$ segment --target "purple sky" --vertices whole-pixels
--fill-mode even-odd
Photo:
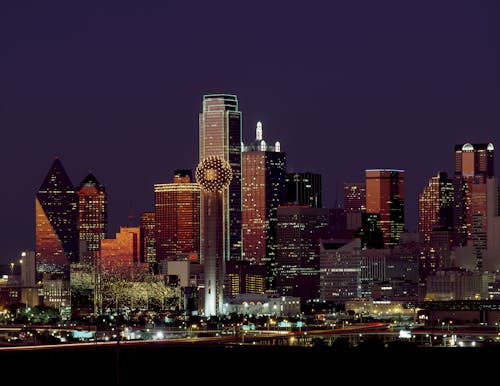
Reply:
[[[324,206],[334,206],[337,185],[340,198],[342,182],[363,181],[365,168],[398,168],[406,170],[406,227],[417,230],[417,194],[437,170],[452,171],[454,144],[469,142],[493,142],[499,149],[500,103],[500,3],[496,1],[372,1],[282,1],[172,1],[130,2],[12,1],[0,4],[0,158],[3,178],[0,187],[0,263],[11,261],[21,250],[34,248],[34,197],[56,154],[76,186],[90,169],[107,189],[109,197],[110,236],[122,225],[128,225],[128,215],[154,209],[153,183],[171,181],[174,169],[195,168],[198,160],[198,120],[203,94],[223,92],[237,94],[243,116],[243,140],[253,139],[256,122],[262,120],[267,142],[279,140],[287,153],[289,170],[322,172]]]

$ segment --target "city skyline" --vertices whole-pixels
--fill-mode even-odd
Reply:
[[[345,182],[363,182],[365,168],[395,168],[405,170],[405,227],[416,232],[418,195],[431,177],[442,171],[453,174],[454,146],[467,143],[490,143],[498,146],[500,92],[498,88],[499,53],[494,37],[500,34],[498,3],[464,4],[445,2],[431,6],[390,2],[377,5],[362,1],[359,5],[323,4],[314,7],[305,3],[259,4],[212,8],[202,3],[194,16],[187,5],[136,8],[124,5],[119,10],[104,5],[82,9],[70,4],[54,9],[47,5],[9,6],[0,17],[0,42],[7,52],[0,65],[0,127],[3,133],[1,159],[5,181],[0,192],[0,210],[3,215],[0,263],[7,263],[25,249],[34,249],[35,219],[34,196],[56,153],[74,185],[92,171],[108,192],[109,235],[117,233],[120,226],[138,225],[140,212],[154,210],[154,183],[169,183],[174,169],[195,169],[198,159],[198,115],[203,95],[217,92],[237,95],[242,116],[243,143],[251,142],[257,121],[262,121],[267,138],[279,140],[287,158],[288,171],[322,174],[323,206],[332,208]],[[220,47],[204,44],[200,38],[208,30],[229,40]],[[232,58],[233,62],[227,65],[216,58]]]

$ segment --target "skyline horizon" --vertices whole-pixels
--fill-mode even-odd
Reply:
[[[108,230],[107,238],[113,238],[119,231],[121,227],[135,227],[139,226],[139,217],[142,212],[154,211],[154,184],[164,184],[173,183],[173,179],[175,170],[186,170],[186,168],[177,167],[171,169],[171,179],[168,181],[155,182],[151,187],[150,192],[153,196],[152,205],[150,202],[150,208],[127,213],[127,218],[128,224],[120,223],[113,221],[109,221],[111,217],[108,210]],[[95,177],[99,184],[105,188],[109,195],[108,186],[102,182],[100,178],[96,177],[95,171],[89,169],[78,182],[75,183],[70,172],[67,171],[64,162],[59,155],[54,155],[52,162],[40,184],[40,187],[49,172],[51,167],[56,160],[60,161],[72,184],[75,189],[91,174]],[[405,193],[405,215],[404,232],[418,232],[418,196],[427,184],[430,178],[444,171],[451,177],[454,173],[453,171],[439,169],[435,174],[430,176],[427,180],[423,182],[421,189],[417,194],[417,202],[416,215],[414,229],[408,228],[408,206],[406,205],[407,197]],[[343,181],[338,190],[340,200],[337,207],[343,208],[344,201],[343,190],[344,183],[365,183],[365,179],[357,181]],[[406,173],[406,169],[386,168],[367,168],[362,171],[372,170],[398,170]],[[307,170],[289,170],[287,165],[287,173],[300,172],[310,172],[315,173],[315,171]],[[197,182],[194,173],[196,165],[189,169],[192,173],[193,182]],[[334,207],[323,202],[322,208],[333,209]],[[33,244],[33,248],[21,248],[17,250],[20,252],[35,249]],[[11,261],[15,256],[3,262],[0,255],[0,264],[4,264]],[[479,144],[475,142],[465,142],[462,144],[454,144],[453,147],[465,145],[466,143]],[[35,226],[35,219],[33,216],[33,231]],[[33,196],[35,199],[39,186]],[[35,233],[33,232],[33,243],[35,238]],[[323,188],[323,197],[330,197],[324,194]],[[491,142],[483,142],[491,144],[496,145]],[[264,133],[263,137],[264,141],[266,137]],[[319,173],[322,177],[324,182],[323,174]],[[134,218],[134,224],[130,222]],[[407,182],[405,178],[405,189]],[[131,207],[132,210],[138,208]],[[247,143],[253,142],[249,140]],[[287,152],[283,152],[288,156]],[[208,95],[215,95],[213,94],[205,94]],[[121,216],[125,215],[122,212]],[[110,204],[108,199],[108,205]]]
[[[0,15],[0,42],[4,55],[0,64],[0,112],[2,183],[0,190],[0,264],[16,257],[20,250],[34,247],[35,219],[35,195],[57,154],[74,184],[78,184],[90,170],[106,188],[109,198],[110,236],[142,211],[154,209],[153,184],[172,181],[174,169],[197,168],[199,145],[199,119],[203,95],[217,93],[237,95],[239,109],[242,113],[242,139],[245,144],[254,138],[256,123],[262,121],[265,141],[271,144],[278,140],[287,156],[287,171],[307,171],[322,174],[323,206],[332,207],[343,198],[343,182],[363,182],[366,168],[395,168],[405,170],[405,222],[407,229],[416,231],[418,194],[437,171],[454,172],[454,145],[468,143],[500,143],[500,51],[496,37],[500,35],[500,3],[496,1],[462,2],[453,0],[405,2],[395,0],[346,2],[256,1],[250,3],[206,2],[195,0],[189,3],[110,4],[101,2],[13,2],[5,4]]]

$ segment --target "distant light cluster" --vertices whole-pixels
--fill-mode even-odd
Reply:
[[[209,156],[200,162],[196,170],[195,174],[197,182],[201,185],[203,189],[212,192],[221,191],[228,187],[232,179],[232,171],[230,166],[227,161],[217,156]]]

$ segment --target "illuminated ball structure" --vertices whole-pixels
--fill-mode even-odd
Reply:
[[[209,156],[200,162],[197,167],[195,174],[197,182],[201,185],[203,189],[212,192],[220,192],[229,186],[232,179],[232,171],[230,166],[227,161],[217,156]]]

